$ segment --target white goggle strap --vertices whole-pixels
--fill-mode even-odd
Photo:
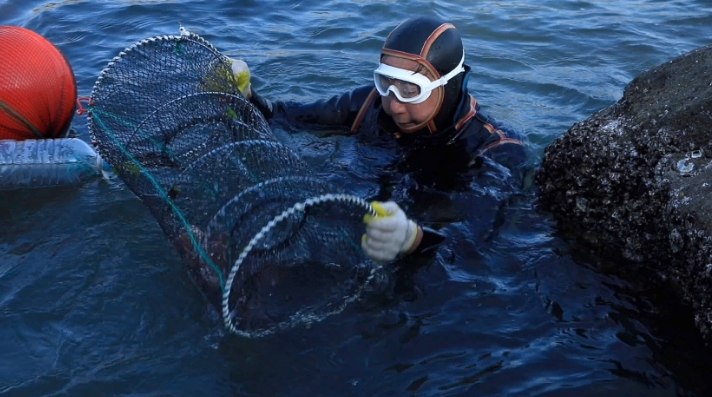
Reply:
[[[421,86],[421,91],[425,88],[431,90],[439,86],[443,86],[447,84],[449,80],[456,76],[458,74],[465,71],[464,65],[465,57],[464,50],[461,60],[458,65],[451,71],[445,75],[429,84],[430,85],[425,87]]]

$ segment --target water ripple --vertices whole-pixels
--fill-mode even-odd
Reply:
[[[686,309],[670,305],[665,289],[652,289],[618,272],[619,265],[585,255],[556,232],[550,219],[525,203],[510,203],[504,223],[493,230],[492,214],[482,213],[496,198],[483,188],[475,205],[460,198],[422,209],[423,217],[447,220],[450,239],[432,261],[408,263],[411,267],[399,272],[386,294],[367,298],[324,323],[257,340],[242,340],[224,335],[166,238],[144,206],[118,180],[91,182],[77,189],[4,192],[0,196],[0,323],[0,396],[65,395],[238,395],[343,396],[446,395],[568,396],[631,395],[660,396],[710,394],[706,378],[712,363]],[[3,22],[33,28],[57,44],[74,67],[80,95],[89,95],[101,69],[120,51],[139,40],[157,35],[177,34],[179,25],[202,35],[225,53],[248,60],[253,74],[253,86],[265,97],[303,100],[323,98],[370,81],[383,39],[396,23],[415,12],[432,13],[453,21],[462,33],[472,74],[468,84],[487,113],[529,134],[535,155],[574,123],[618,100],[626,83],[642,71],[708,42],[712,34],[712,6],[701,0],[656,2],[637,0],[597,1],[412,1],[405,7],[397,1],[344,0],[256,1],[27,1],[0,2]],[[310,135],[280,133],[328,180],[350,186],[365,197],[377,194],[380,185],[374,178],[389,164],[388,150],[367,148],[355,138],[316,138]],[[77,115],[73,125],[81,137],[89,138],[85,119]],[[396,187],[393,194],[405,196],[408,189]]]

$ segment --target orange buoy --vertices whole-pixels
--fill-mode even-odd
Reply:
[[[17,26],[0,26],[0,92],[0,139],[15,139],[13,140],[56,138],[64,136],[70,127],[74,112],[77,94],[75,78],[71,66],[59,49],[47,39],[32,30]]]

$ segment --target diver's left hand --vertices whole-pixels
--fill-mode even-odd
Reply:
[[[396,258],[399,254],[408,252],[414,249],[418,243],[419,227],[415,222],[407,218],[405,214],[399,206],[394,202],[374,202],[371,204],[379,215],[366,215],[363,220],[367,225],[365,234],[362,239],[362,247],[368,256],[377,261],[390,261]]]
[[[251,79],[250,71],[248,66],[246,62],[242,60],[238,59],[234,59],[230,58],[232,71],[233,75],[237,82],[238,88],[243,95],[248,99],[252,96],[250,79]]]

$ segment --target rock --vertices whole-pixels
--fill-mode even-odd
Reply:
[[[712,44],[682,55],[639,75],[626,86],[622,98],[615,104],[574,125],[547,147],[536,177],[539,205],[552,213],[560,225],[601,255],[626,258],[631,264],[650,269],[676,287],[682,300],[694,309],[696,325],[707,342],[712,342]]]

